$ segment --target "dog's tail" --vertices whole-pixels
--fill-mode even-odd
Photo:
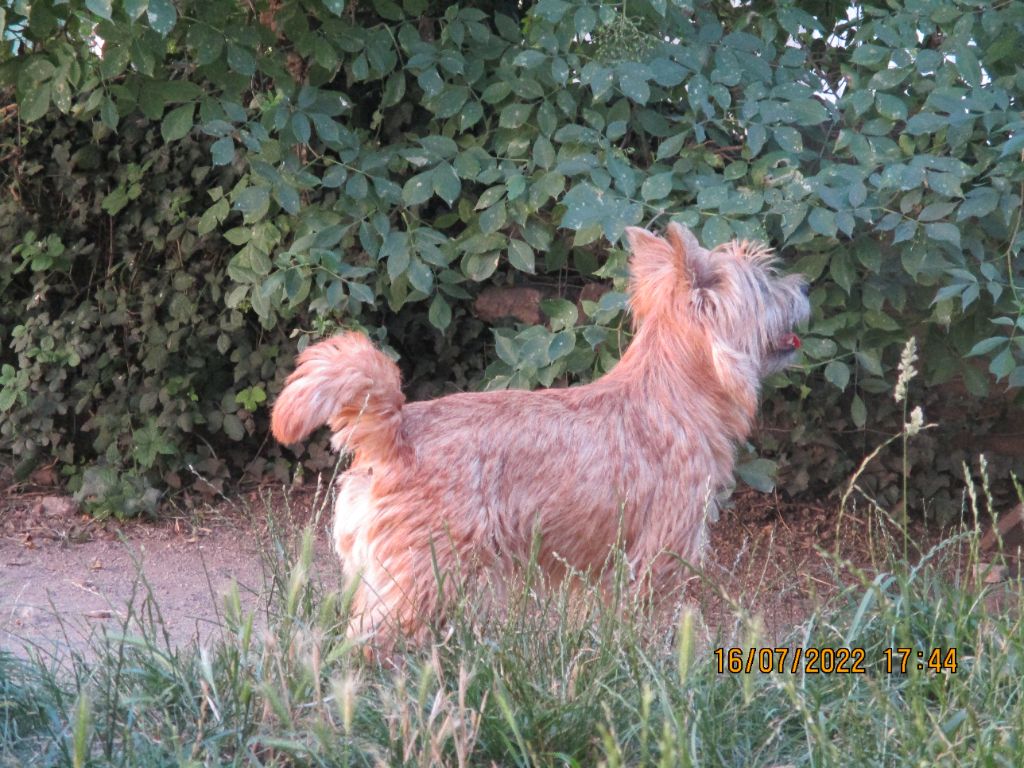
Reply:
[[[278,441],[288,444],[300,441],[321,425],[328,424],[334,433],[333,444],[337,449],[349,448],[364,458],[387,460],[401,449],[401,409],[405,400],[401,390],[401,379],[398,367],[362,334],[348,331],[311,346],[298,355],[296,369],[289,377],[273,408],[271,424],[273,434]]]

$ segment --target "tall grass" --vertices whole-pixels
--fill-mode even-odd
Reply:
[[[271,571],[272,597],[265,614],[244,610],[237,591],[226,596],[220,634],[205,645],[172,646],[153,597],[142,588],[121,628],[83,650],[57,658],[35,650],[28,659],[0,654],[0,765],[460,765],[652,765],[681,766],[1024,765],[1024,634],[1021,591],[1003,586],[999,602],[986,588],[951,578],[949,558],[964,558],[952,572],[969,572],[977,557],[973,528],[943,542],[912,567],[893,561],[888,571],[859,573],[856,582],[839,590],[780,643],[791,648],[864,648],[864,674],[718,673],[714,648],[765,646],[756,616],[740,616],[726,633],[708,627],[689,609],[669,632],[657,629],[647,608],[624,599],[610,605],[597,591],[523,588],[506,613],[476,617],[472,594],[454,606],[451,621],[425,646],[400,650],[386,660],[366,656],[360,643],[345,639],[348,596],[311,578],[312,538],[308,532]],[[915,657],[905,674],[884,670],[885,648],[957,649],[957,671],[918,670]]]
[[[667,628],[650,607],[625,597],[623,560],[613,562],[618,590],[544,588],[531,567],[503,611],[482,612],[472,590],[458,596],[447,623],[435,628],[432,642],[399,649],[386,658],[366,654],[363,644],[345,637],[351,595],[315,577],[313,534],[275,537],[267,567],[268,599],[263,609],[245,609],[236,589],[225,597],[219,632],[204,644],[173,645],[154,596],[142,581],[119,630],[95,639],[89,648],[55,656],[30,647],[26,657],[0,653],[0,765],[259,766],[634,766],[1023,766],[1024,757],[1024,601],[1020,582],[990,586],[972,576],[980,566],[977,542],[986,494],[967,485],[964,527],[911,563],[893,554],[903,549],[897,540],[883,541],[876,567],[863,571],[835,555],[835,573],[853,573],[783,639],[767,639],[756,611],[740,609],[712,628],[687,606]],[[749,648],[788,647],[786,671],[720,673],[715,648],[737,648],[745,661]],[[811,673],[792,656],[808,649],[863,649],[863,673]],[[886,651],[911,649],[906,671],[886,668]],[[947,661],[955,648],[956,670],[926,667],[933,648]]]

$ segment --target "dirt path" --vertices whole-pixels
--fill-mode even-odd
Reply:
[[[23,653],[32,648],[58,652],[85,647],[92,632],[122,632],[127,615],[140,612],[148,587],[156,601],[173,644],[183,644],[196,637],[205,640],[219,628],[223,596],[236,582],[246,607],[259,606],[269,593],[267,558],[274,557],[265,517],[266,503],[221,505],[193,518],[166,519],[158,523],[101,524],[81,515],[68,501],[51,495],[7,496],[0,504],[0,649]],[[732,617],[731,603],[738,603],[761,615],[769,636],[782,634],[806,615],[816,600],[833,590],[837,572],[849,580],[849,565],[873,571],[879,542],[872,540],[873,523],[851,516],[844,519],[839,535],[844,563],[837,564],[828,554],[836,542],[836,513],[828,506],[782,505],[772,496],[747,494],[713,526],[705,570],[710,579],[690,590],[709,625]],[[337,570],[323,525],[319,529],[316,562],[323,579],[337,578]],[[309,510],[301,495],[292,501],[292,518],[281,521],[287,538],[308,518]],[[127,604],[135,593],[134,610]],[[918,540],[936,539],[918,534]]]
[[[218,626],[223,594],[236,582],[246,603],[253,606],[264,589],[264,570],[257,541],[251,530],[240,533],[236,527],[221,526],[210,530],[185,532],[173,525],[127,525],[116,534],[102,528],[89,537],[68,536],[73,527],[57,528],[50,538],[41,532],[0,540],[0,650],[18,650],[26,641],[44,650],[85,647],[92,632],[121,632],[130,613],[142,611],[148,593],[154,596],[172,640],[179,645],[196,636],[205,638]]]
[[[297,547],[297,535],[310,518],[311,494],[296,493],[288,505],[257,493],[212,507],[207,505],[187,517],[169,515],[156,522],[99,522],[81,513],[70,499],[38,493],[0,496],[0,649],[14,652],[82,650],[94,634],[131,632],[137,617],[155,605],[173,645],[183,645],[196,638],[206,641],[221,628],[224,597],[235,584],[246,610],[263,609],[272,590],[271,574],[284,566],[271,562],[282,557],[281,546]],[[337,579],[338,569],[322,529],[317,540],[314,578]],[[279,508],[287,511],[270,519],[267,512]]]

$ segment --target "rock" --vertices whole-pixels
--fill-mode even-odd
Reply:
[[[552,287],[538,286],[492,286],[482,291],[474,302],[473,309],[478,318],[489,324],[510,318],[527,325],[540,325],[548,321],[541,309],[541,302],[545,299],[562,296],[571,300],[574,293],[580,320],[577,322],[585,322],[585,314],[582,308],[582,301],[598,302],[602,296],[611,289],[608,284],[600,282],[589,282],[577,291],[571,288],[567,289],[568,295],[555,291]]]
[[[544,296],[540,289],[527,287],[489,287],[481,292],[475,301],[473,307],[476,314],[483,321],[490,324],[502,319],[511,318],[528,325],[540,325],[543,321],[540,304]]]
[[[77,516],[80,511],[80,506],[72,497],[64,496],[43,496],[38,503],[38,508],[45,514],[49,516],[64,517],[70,517]]]

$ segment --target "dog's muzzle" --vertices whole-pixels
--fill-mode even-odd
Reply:
[[[802,345],[800,338],[796,333],[789,333],[780,338],[775,350],[776,353],[785,354],[796,352]]]

